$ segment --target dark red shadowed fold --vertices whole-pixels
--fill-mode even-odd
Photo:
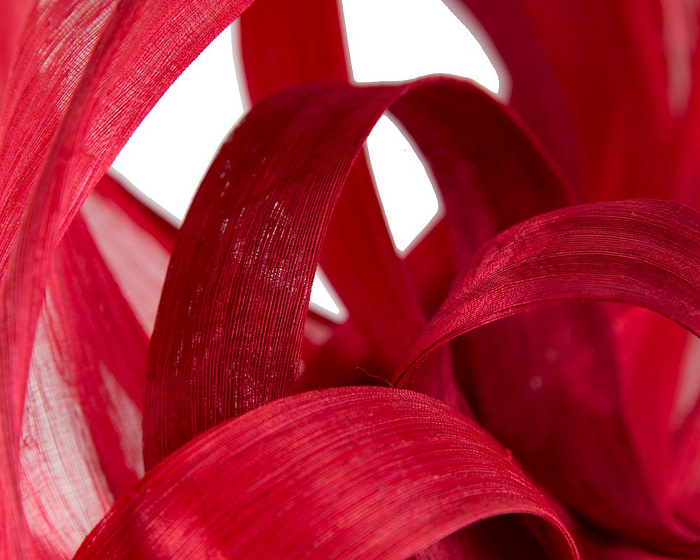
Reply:
[[[688,83],[684,83],[682,54],[667,47],[670,41],[678,41],[677,22],[670,18],[674,2],[648,1],[633,3],[617,0],[593,5],[583,0],[530,2],[523,0],[492,2],[488,0],[445,0],[446,5],[467,24],[471,12],[485,28],[506,66],[512,82],[510,103],[559,161],[568,179],[590,200],[609,200],[632,196],[666,196],[666,177],[678,123],[673,113],[682,114],[688,99]]]

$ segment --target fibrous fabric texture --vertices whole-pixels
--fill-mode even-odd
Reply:
[[[428,76],[407,82],[358,85],[351,78],[340,5],[333,0],[7,1],[0,10],[0,559],[109,558],[526,559],[643,560],[700,556],[700,201],[700,65],[696,1],[454,0],[445,3],[466,24],[478,20],[510,80],[509,98],[498,97],[462,77]],[[221,143],[180,228],[173,227],[107,169],[150,108],[205,46],[236,19],[234,39],[251,108]],[[405,254],[395,248],[375,187],[364,143],[380,117],[387,114],[411,140],[439,196],[441,211]],[[319,266],[348,312],[341,322],[309,309],[310,285]]]

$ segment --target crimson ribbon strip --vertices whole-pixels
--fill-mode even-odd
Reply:
[[[700,272],[700,219],[697,213],[681,205],[666,201],[641,199],[609,203],[595,203],[564,208],[516,225],[486,244],[458,280],[438,313],[434,316],[394,381],[405,381],[413,368],[437,346],[470,330],[537,305],[573,299],[596,299],[616,301],[646,307],[672,319],[698,336],[700,332],[700,295],[695,284]]]
[[[430,171],[442,187],[452,242],[446,242],[441,232],[431,232],[407,258],[413,283],[418,286],[424,310],[430,315],[444,295],[455,272],[454,257],[446,248],[448,244],[459,247],[456,262],[462,262],[461,254],[480,245],[493,234],[521,220],[566,204],[572,197],[553,170],[554,166],[531,135],[511,132],[516,115],[492,109],[493,103],[477,94],[467,101],[462,95],[449,99],[437,93],[437,99],[415,99],[421,95],[417,92],[397,102],[392,108],[414,139]],[[363,177],[365,162],[362,157],[356,164],[340,199],[326,235],[320,261],[332,284],[350,311],[351,323],[357,324],[368,339],[375,357],[386,356],[391,348],[376,332],[396,331],[396,325],[417,324],[413,291],[406,283],[405,273],[391,248],[368,177]],[[315,0],[308,4],[311,14],[300,11],[283,0],[260,0],[240,20],[240,42],[248,89],[253,102],[285,86],[322,80],[346,80],[348,64],[341,33],[335,31],[341,18],[338,4]],[[323,384],[321,377],[330,368],[320,359],[307,370],[314,384]],[[403,354],[403,348],[382,361],[390,363]],[[364,227],[356,228],[357,215],[365,216]],[[352,327],[347,324],[338,337],[345,337]],[[366,261],[373,262],[373,267],[357,266]]]
[[[18,490],[18,447],[25,389],[33,338],[43,298],[51,253],[82,203],[139,122],[173,80],[215,36],[248,5],[249,1],[179,1],[175,3],[116,1],[103,1],[87,3],[57,1],[38,3],[28,7],[7,76],[0,119],[0,181],[4,186],[0,212],[3,234],[0,238],[0,298],[3,304],[0,314],[1,345],[14,351],[0,353],[0,398],[7,405],[0,429],[0,486],[2,490],[2,524],[5,528],[1,554],[8,558],[35,557],[22,515]]]
[[[101,0],[90,4],[60,1],[40,3],[30,9],[13,62],[0,119],[2,143],[0,174],[7,189],[1,210],[2,223],[6,224],[0,247],[0,269],[4,274],[10,249],[14,244],[23,204],[43,174],[44,180],[63,184],[66,191],[59,216],[62,231],[143,118],[168,87],[206,45],[250,4],[252,0],[199,0],[195,3],[185,0],[164,4],[153,1],[134,3],[129,1]]]
[[[289,90],[258,104],[224,144],[192,204],[175,249],[152,340],[144,437],[147,469],[187,440],[217,423],[292,392],[298,376],[302,326],[308,303],[308,292],[323,236],[347,174],[370,130],[383,111],[401,98],[414,98],[407,107],[433,104],[438,99],[463,98],[462,111],[435,115],[465,124],[473,121],[475,130],[495,122],[501,132],[493,137],[525,148],[528,138],[496,100],[468,82],[446,78],[433,78],[404,85],[369,88],[338,84],[305,86]],[[412,341],[410,329],[399,324],[394,330],[382,333],[381,343],[405,352]],[[533,146],[522,157],[526,169],[538,171],[537,177],[551,176],[551,190],[557,183],[545,160]],[[454,129],[444,125],[444,141],[458,143]],[[471,152],[454,149],[451,154],[468,164]],[[526,180],[514,186],[514,193],[531,186]],[[457,177],[446,187],[464,187]],[[424,122],[414,126],[414,135],[426,128]]]
[[[335,208],[333,220],[329,224],[319,263],[352,318],[344,330],[356,329],[370,348],[379,369],[388,373],[396,367],[410,343],[424,327],[426,319],[404,263],[396,253],[375,190],[365,154],[359,153]],[[306,3],[304,11],[284,0],[264,0],[256,2],[240,19],[240,44],[247,88],[252,102],[256,103],[268,95],[289,86],[320,81],[349,81],[348,64],[342,37],[339,4],[322,0],[312,0]],[[386,341],[388,332],[395,332],[394,341]],[[362,228],[357,228],[358,216],[362,221]],[[373,266],[360,266],[370,262]]]
[[[644,306],[671,318],[697,335],[700,329],[700,297],[696,284],[700,268],[697,249],[700,242],[700,222],[696,213],[675,203],[645,200],[571,207],[532,219],[509,230],[486,245],[474,262],[459,279],[440,311],[434,317],[393,382],[400,384],[410,379],[412,369],[434,348],[463,333],[499,319],[552,302],[586,298],[615,300]],[[534,472],[547,472],[547,482],[561,498],[603,526],[626,535],[631,540],[670,554],[697,554],[697,529],[673,515],[673,493],[664,495],[661,504],[648,503],[650,492],[636,475],[616,476],[615,466],[603,458],[580,460],[577,464],[553,469],[554,461],[571,461],[579,452],[596,448],[585,443],[585,436],[575,444],[552,452],[551,463],[532,456],[533,451],[542,448],[537,438],[546,436],[546,429],[535,433],[532,445],[522,442],[519,446]],[[558,401],[585,399],[584,383],[574,375],[566,377],[569,389],[562,392]],[[629,457],[628,442],[613,420],[609,427],[621,437],[610,437],[610,446],[623,448],[608,453]],[[615,390],[599,387],[596,396],[590,399],[592,409],[615,397]],[[618,480],[614,487],[602,482],[595,465],[607,464],[606,480]],[[495,410],[504,411],[495,392],[493,401],[486,404],[492,421]],[[557,409],[551,400],[538,410],[545,416]],[[579,424],[587,422],[590,412],[578,416]],[[693,480],[682,494],[694,494]],[[621,461],[617,466],[628,472],[629,462]],[[577,473],[579,483],[568,479],[573,472]],[[603,332],[600,338],[612,340],[612,336]],[[506,419],[495,425],[508,426]],[[674,380],[663,380],[673,388]],[[506,378],[513,381],[517,376],[510,374]],[[667,489],[652,488],[652,493]],[[576,370],[587,376],[584,368]]]
[[[214,556],[232,558],[372,558],[403,559],[463,527],[494,516],[509,513],[530,514],[541,544],[528,543],[552,558],[578,558],[565,527],[504,451],[481,429],[440,402],[418,393],[375,387],[355,387],[306,393],[273,402],[221,425],[183,447],[149,471],[133,492],[121,499],[84,542],[74,559]]]

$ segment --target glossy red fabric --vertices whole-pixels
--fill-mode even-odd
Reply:
[[[475,425],[437,401],[420,394],[383,388],[360,387],[311,392],[277,401],[217,427],[176,452],[152,469],[128,498],[122,499],[88,539],[75,558],[144,558],[175,555],[239,557],[285,557],[404,558],[462,526],[505,512],[535,515],[541,545],[535,548],[558,558],[576,557],[566,531],[541,496],[518,471],[511,458]],[[175,514],[180,538],[157,531],[162,518]],[[190,495],[186,517],[178,506],[183,493]],[[143,538],[133,536],[134,522],[147,528]],[[266,472],[266,484],[260,484],[259,472]],[[186,537],[190,531],[198,533],[196,539]]]
[[[700,556],[700,419],[698,369],[700,362],[700,228],[695,150],[698,136],[697,6],[668,0],[590,2],[453,1],[448,4],[465,23],[477,17],[507,67],[512,93],[507,104],[465,80],[445,77],[362,87],[350,85],[340,5],[326,1],[257,0],[240,20],[240,41],[251,110],[221,146],[179,232],[133,197],[105,170],[138,123],[175,77],[218,32],[245,10],[252,1],[152,2],[56,0],[45,2],[7,2],[0,10],[0,380],[0,559],[75,558],[522,558],[646,559]],[[443,216],[404,256],[395,252],[362,147],[377,118],[387,112],[411,138],[439,192]],[[310,284],[319,263],[349,312],[342,325],[308,311]]]

